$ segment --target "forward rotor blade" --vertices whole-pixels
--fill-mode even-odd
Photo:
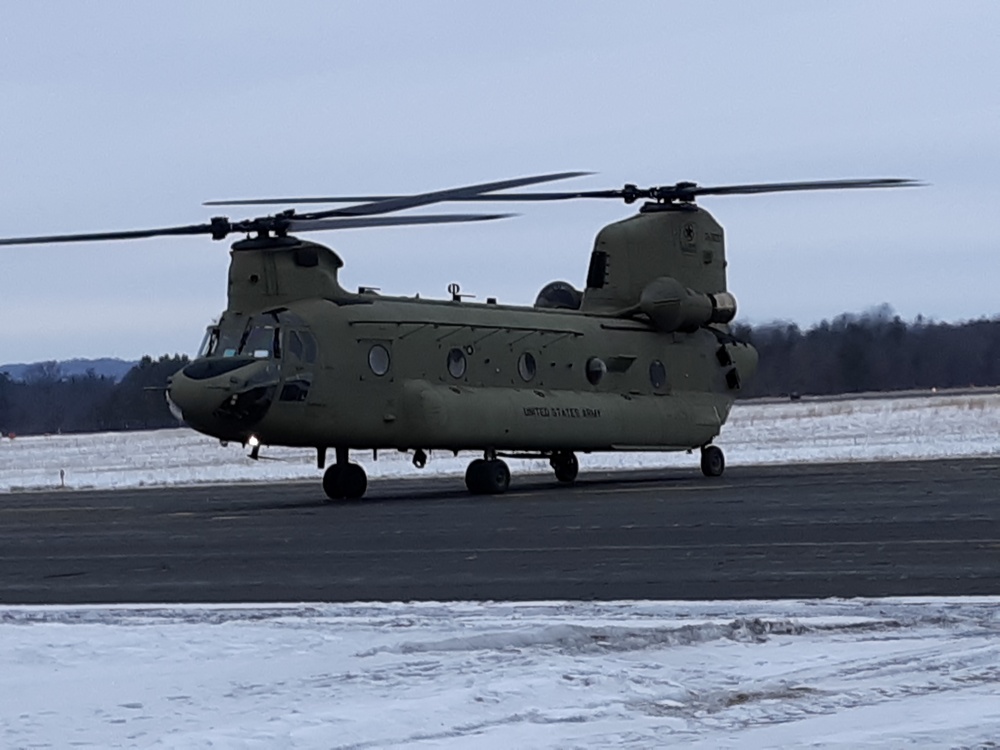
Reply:
[[[10,238],[0,238],[0,246],[55,243],[140,239],[161,236],[212,234],[219,232],[223,227],[217,223],[141,230],[59,235]]]
[[[585,172],[561,172],[479,184],[383,200],[346,208],[303,215],[298,218],[324,218],[330,216],[357,216],[383,214],[455,199],[478,195],[483,193],[572,178],[589,174]]]
[[[321,203],[350,202],[360,199],[366,201],[359,205],[340,209],[303,214],[298,218],[310,218],[315,219],[338,216],[359,216],[384,214],[441,202],[472,199],[476,196],[495,191],[517,188],[540,183],[567,179],[587,175],[592,173],[579,171],[546,174],[447,189],[420,194],[393,196],[367,196],[316,198],[311,198],[304,200],[267,199],[240,201],[212,201],[207,205],[222,205],[229,204],[244,205],[284,203]]]
[[[392,226],[487,221],[517,216],[516,214],[445,214],[435,215],[348,217],[333,217],[314,219],[292,218],[288,220],[287,229],[292,232],[303,231],[346,229]]]
[[[258,199],[214,200],[202,202],[203,206],[234,206],[267,205],[310,204],[343,203],[363,203],[376,202],[399,199],[406,196],[400,195],[370,195],[368,196],[341,196],[319,197],[293,197]]]
[[[565,200],[579,198],[622,198],[622,190],[600,190],[598,191],[506,193],[488,193],[448,198],[448,202],[501,202]],[[388,201],[408,197],[398,195],[384,195],[380,196],[340,196],[318,197],[295,197],[260,199],[251,199],[227,201],[206,201],[203,205],[219,206],[232,205],[275,205],[343,203]]]

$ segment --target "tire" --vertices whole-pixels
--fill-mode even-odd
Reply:
[[[491,461],[487,461],[488,494],[501,494],[507,491],[510,483],[510,473],[508,465],[502,460],[496,459]]]
[[[579,463],[577,458],[573,452],[561,452],[553,455],[550,462],[558,481],[562,483],[571,483],[575,481],[578,475],[579,469]]]
[[[348,463],[346,464],[333,464],[326,471],[323,478],[323,488],[328,498],[328,502],[360,498],[365,494],[367,487],[367,474],[359,464]]]
[[[725,458],[722,450],[716,446],[709,445],[702,448],[701,459],[701,471],[707,477],[719,477],[724,473],[725,465]]]
[[[327,502],[342,500],[344,496],[340,481],[340,476],[342,471],[343,465],[339,464],[334,464],[329,466],[323,476],[322,485],[324,491],[328,498]]]
[[[340,474],[339,481],[340,488],[345,498],[350,500],[359,499],[364,496],[367,488],[367,475],[363,468],[357,464],[346,464]]]
[[[485,494],[485,483],[483,476],[485,473],[485,467],[486,461],[483,459],[474,459],[468,466],[465,475],[465,481],[468,491],[472,494]]]
[[[504,461],[497,459],[492,460],[476,459],[470,463],[466,471],[465,480],[468,491],[472,494],[501,494],[508,489],[510,481],[510,469]]]

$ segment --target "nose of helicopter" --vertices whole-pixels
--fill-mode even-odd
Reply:
[[[253,427],[262,420],[274,399],[279,377],[276,364],[271,361],[239,357],[196,360],[172,376],[168,383],[166,398],[171,411],[176,417],[198,431],[221,439],[238,441],[247,439],[253,433]]]

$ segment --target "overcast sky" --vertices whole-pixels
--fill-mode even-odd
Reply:
[[[5,3],[0,13],[0,236],[112,230],[199,223],[217,212],[199,205],[210,198],[420,191],[552,171],[589,170],[598,173],[558,187],[601,188],[694,181],[703,184],[866,177],[909,177],[931,183],[921,189],[706,198],[700,202],[726,227],[730,287],[740,302],[739,319],[757,323],[783,318],[803,325],[888,302],[905,318],[965,319],[1000,315],[1000,2],[517,2],[176,2]],[[225,308],[227,245],[203,237],[2,249],[0,362],[194,351],[206,325]],[[617,202],[581,202],[517,206],[521,216],[489,224],[342,231],[312,235],[342,254],[344,286],[371,285],[388,293],[443,297],[450,281],[478,297],[528,305],[546,282],[562,278],[582,287],[594,234],[605,224],[635,211]],[[228,216],[243,219],[254,211],[231,207]]]

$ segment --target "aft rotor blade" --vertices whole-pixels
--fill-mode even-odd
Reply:
[[[74,234],[42,236],[10,238],[0,238],[0,246],[57,243],[100,241],[137,239],[161,236],[216,234],[224,228],[228,231],[228,219],[225,227],[217,223],[139,230]]]
[[[680,192],[695,196],[706,195],[750,194],[777,192],[808,191],[846,189],[889,188],[922,186],[926,184],[913,179],[895,178],[881,178],[877,179],[850,179],[752,184],[708,187],[693,186],[689,188],[683,185],[674,186]],[[672,188],[662,188],[667,191]]]
[[[394,216],[331,217],[316,219],[290,218],[287,223],[287,229],[292,232],[322,230],[347,229],[374,227],[488,221],[516,216],[516,214],[457,214]]]

